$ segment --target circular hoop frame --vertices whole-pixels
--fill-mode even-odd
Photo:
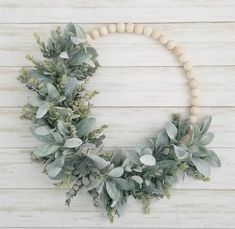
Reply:
[[[144,35],[148,37],[152,37],[153,39],[158,41],[169,50],[176,56],[179,63],[182,64],[185,74],[187,78],[191,94],[190,102],[190,114],[189,118],[191,123],[193,124],[197,122],[200,110],[199,106],[200,102],[199,96],[200,92],[199,88],[198,83],[193,65],[191,64],[180,46],[176,45],[174,41],[168,39],[164,34],[157,30],[149,26],[144,26],[140,24],[124,23],[120,23],[116,24],[110,24],[106,26],[102,26],[86,34],[87,40],[89,43],[96,39],[100,37],[105,36],[111,33],[135,33],[140,35]]]

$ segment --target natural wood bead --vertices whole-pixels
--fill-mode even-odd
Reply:
[[[192,69],[191,71],[187,71],[186,74],[186,75],[189,80],[197,78],[196,77],[195,73]]]
[[[98,30],[96,29],[93,30],[93,32],[92,30],[90,34],[93,39],[97,39],[100,35]]]
[[[191,63],[187,62],[185,63],[184,63],[183,67],[186,72],[189,71],[193,70],[193,67]]]
[[[131,23],[127,23],[129,24],[126,24],[126,32],[131,33],[135,32],[134,31],[135,25]]]
[[[194,98],[194,95],[191,99],[191,105],[194,106],[198,106],[200,102],[199,97],[197,97],[195,96]]]
[[[160,43],[164,45],[166,45],[168,41],[168,40],[164,34],[162,34],[159,39]]]
[[[153,31],[152,27],[146,26],[145,28],[144,26],[144,31],[143,32],[145,36],[151,36],[151,35]]]
[[[173,53],[177,56],[179,56],[183,53],[182,48],[181,48],[177,46],[173,49]]]
[[[194,79],[193,79],[189,81],[189,87],[193,89],[197,88],[198,86],[198,81]]]
[[[200,94],[200,90],[197,88],[195,88],[191,90],[191,95],[195,97],[198,97]]]
[[[176,46],[175,42],[173,41],[168,41],[166,45],[166,47],[170,50],[174,49]]]
[[[195,124],[197,121],[197,116],[191,115],[190,114],[189,119],[191,124]]]
[[[101,36],[106,36],[108,34],[108,30],[106,26],[103,26],[99,28],[99,32]]]
[[[115,33],[117,30],[117,28],[115,24],[109,24],[108,27],[108,31],[111,33]]]
[[[187,57],[183,54],[179,56],[178,59],[181,64],[183,64],[187,62]]]
[[[91,38],[90,34],[86,34],[86,38],[88,43],[90,43],[92,40],[92,36]]]
[[[154,30],[152,33],[152,34],[153,39],[157,39],[156,40],[160,38],[161,34],[158,30]]]
[[[123,23],[118,23],[117,26],[117,32],[121,33],[125,32],[125,24]]]
[[[196,116],[200,113],[200,108],[196,106],[192,106],[190,109],[190,114]]]
[[[143,25],[139,24],[135,25],[134,31],[136,32],[134,33],[141,34],[142,34],[144,29]]]

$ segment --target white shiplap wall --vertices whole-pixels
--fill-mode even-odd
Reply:
[[[0,228],[151,228],[235,228],[235,89],[235,1],[230,0],[100,0],[0,0],[0,196]],[[210,146],[220,155],[222,162],[222,169],[213,169],[211,182],[206,183],[189,180],[179,184],[173,192],[170,200],[153,201],[151,215],[142,215],[139,204],[130,199],[123,217],[111,224],[101,216],[98,210],[93,207],[90,198],[83,194],[74,200],[71,209],[64,206],[64,190],[55,190],[52,183],[41,172],[40,166],[31,163],[28,153],[30,149],[38,144],[28,131],[28,123],[19,119],[20,107],[26,103],[28,92],[16,79],[21,66],[30,65],[23,57],[29,52],[39,57],[38,50],[32,40],[32,33],[38,31],[45,38],[57,24],[62,26],[69,21],[81,24],[87,31],[104,23],[125,22],[131,21],[136,23],[149,24],[164,31],[168,37],[180,43],[196,68],[201,85],[203,114],[212,114],[214,119],[211,129],[216,133],[216,139]],[[99,89],[100,93],[94,100],[94,114],[100,123],[110,124],[107,134],[106,147],[130,147],[158,131],[168,119],[171,112],[180,112],[186,114],[189,102],[188,90],[182,70],[173,56],[165,49],[151,39],[131,34],[117,34],[97,40],[93,44],[100,53],[99,59],[102,66],[90,83],[89,89]]]

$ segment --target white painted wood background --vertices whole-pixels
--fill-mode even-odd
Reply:
[[[235,228],[235,86],[235,0],[229,0],[85,0],[0,0],[0,228],[133,228]],[[130,199],[123,217],[111,224],[101,216],[99,210],[94,208],[88,196],[82,195],[74,199],[71,209],[64,206],[64,190],[54,189],[52,183],[41,172],[40,166],[31,163],[28,153],[37,143],[30,134],[28,130],[29,123],[18,119],[21,106],[26,103],[28,92],[16,79],[21,66],[30,65],[24,58],[27,52],[39,56],[38,50],[32,39],[32,33],[38,31],[45,38],[57,24],[62,26],[69,21],[81,24],[87,31],[101,24],[120,22],[130,22],[150,24],[164,31],[172,39],[180,43],[196,68],[201,85],[203,114],[212,114],[214,119],[211,129],[217,136],[211,146],[222,159],[222,169],[213,169],[211,182],[206,183],[187,180],[176,187],[170,200],[155,201],[152,205],[152,212],[149,216],[141,214],[141,205]],[[186,115],[189,102],[188,90],[182,70],[173,56],[165,49],[151,39],[135,35],[117,34],[97,40],[94,44],[100,54],[99,60],[102,66],[90,83],[89,89],[97,88],[101,92],[94,100],[94,114],[100,123],[106,123],[110,125],[107,131],[106,147],[130,147],[157,132],[168,119],[172,112],[180,112]]]

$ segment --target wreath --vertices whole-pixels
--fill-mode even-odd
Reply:
[[[212,150],[206,147],[213,140],[214,134],[208,131],[211,121],[211,115],[197,121],[199,107],[197,83],[192,65],[188,62],[181,48],[175,45],[174,41],[168,41],[164,34],[149,27],[131,24],[113,24],[93,30],[90,34],[86,34],[81,28],[69,22],[62,33],[59,27],[51,32],[51,36],[46,45],[35,32],[34,36],[44,58],[41,62],[28,55],[27,59],[33,63],[33,68],[23,68],[18,78],[29,89],[35,92],[35,96],[29,97],[28,104],[23,107],[21,118],[32,120],[33,124],[30,128],[33,136],[43,143],[31,153],[32,159],[44,166],[43,172],[51,179],[57,181],[56,186],[70,187],[67,193],[66,205],[70,205],[71,199],[76,196],[81,189],[85,189],[92,196],[95,207],[100,207],[112,222],[115,215],[120,216],[129,196],[142,200],[145,212],[149,212],[150,199],[156,198],[170,197],[170,190],[179,176],[186,175],[205,181],[209,180],[211,166],[221,166],[220,160]],[[172,118],[161,132],[149,139],[149,144],[139,144],[132,150],[119,150],[106,151],[103,147],[104,134],[101,134],[107,125],[96,128],[95,119],[90,114],[92,106],[90,101],[98,92],[88,92],[85,87],[89,79],[99,66],[97,59],[98,55],[95,49],[88,44],[94,39],[115,32],[123,32],[143,34],[159,41],[175,54],[183,65],[191,90],[191,106],[189,119],[173,113]]]

